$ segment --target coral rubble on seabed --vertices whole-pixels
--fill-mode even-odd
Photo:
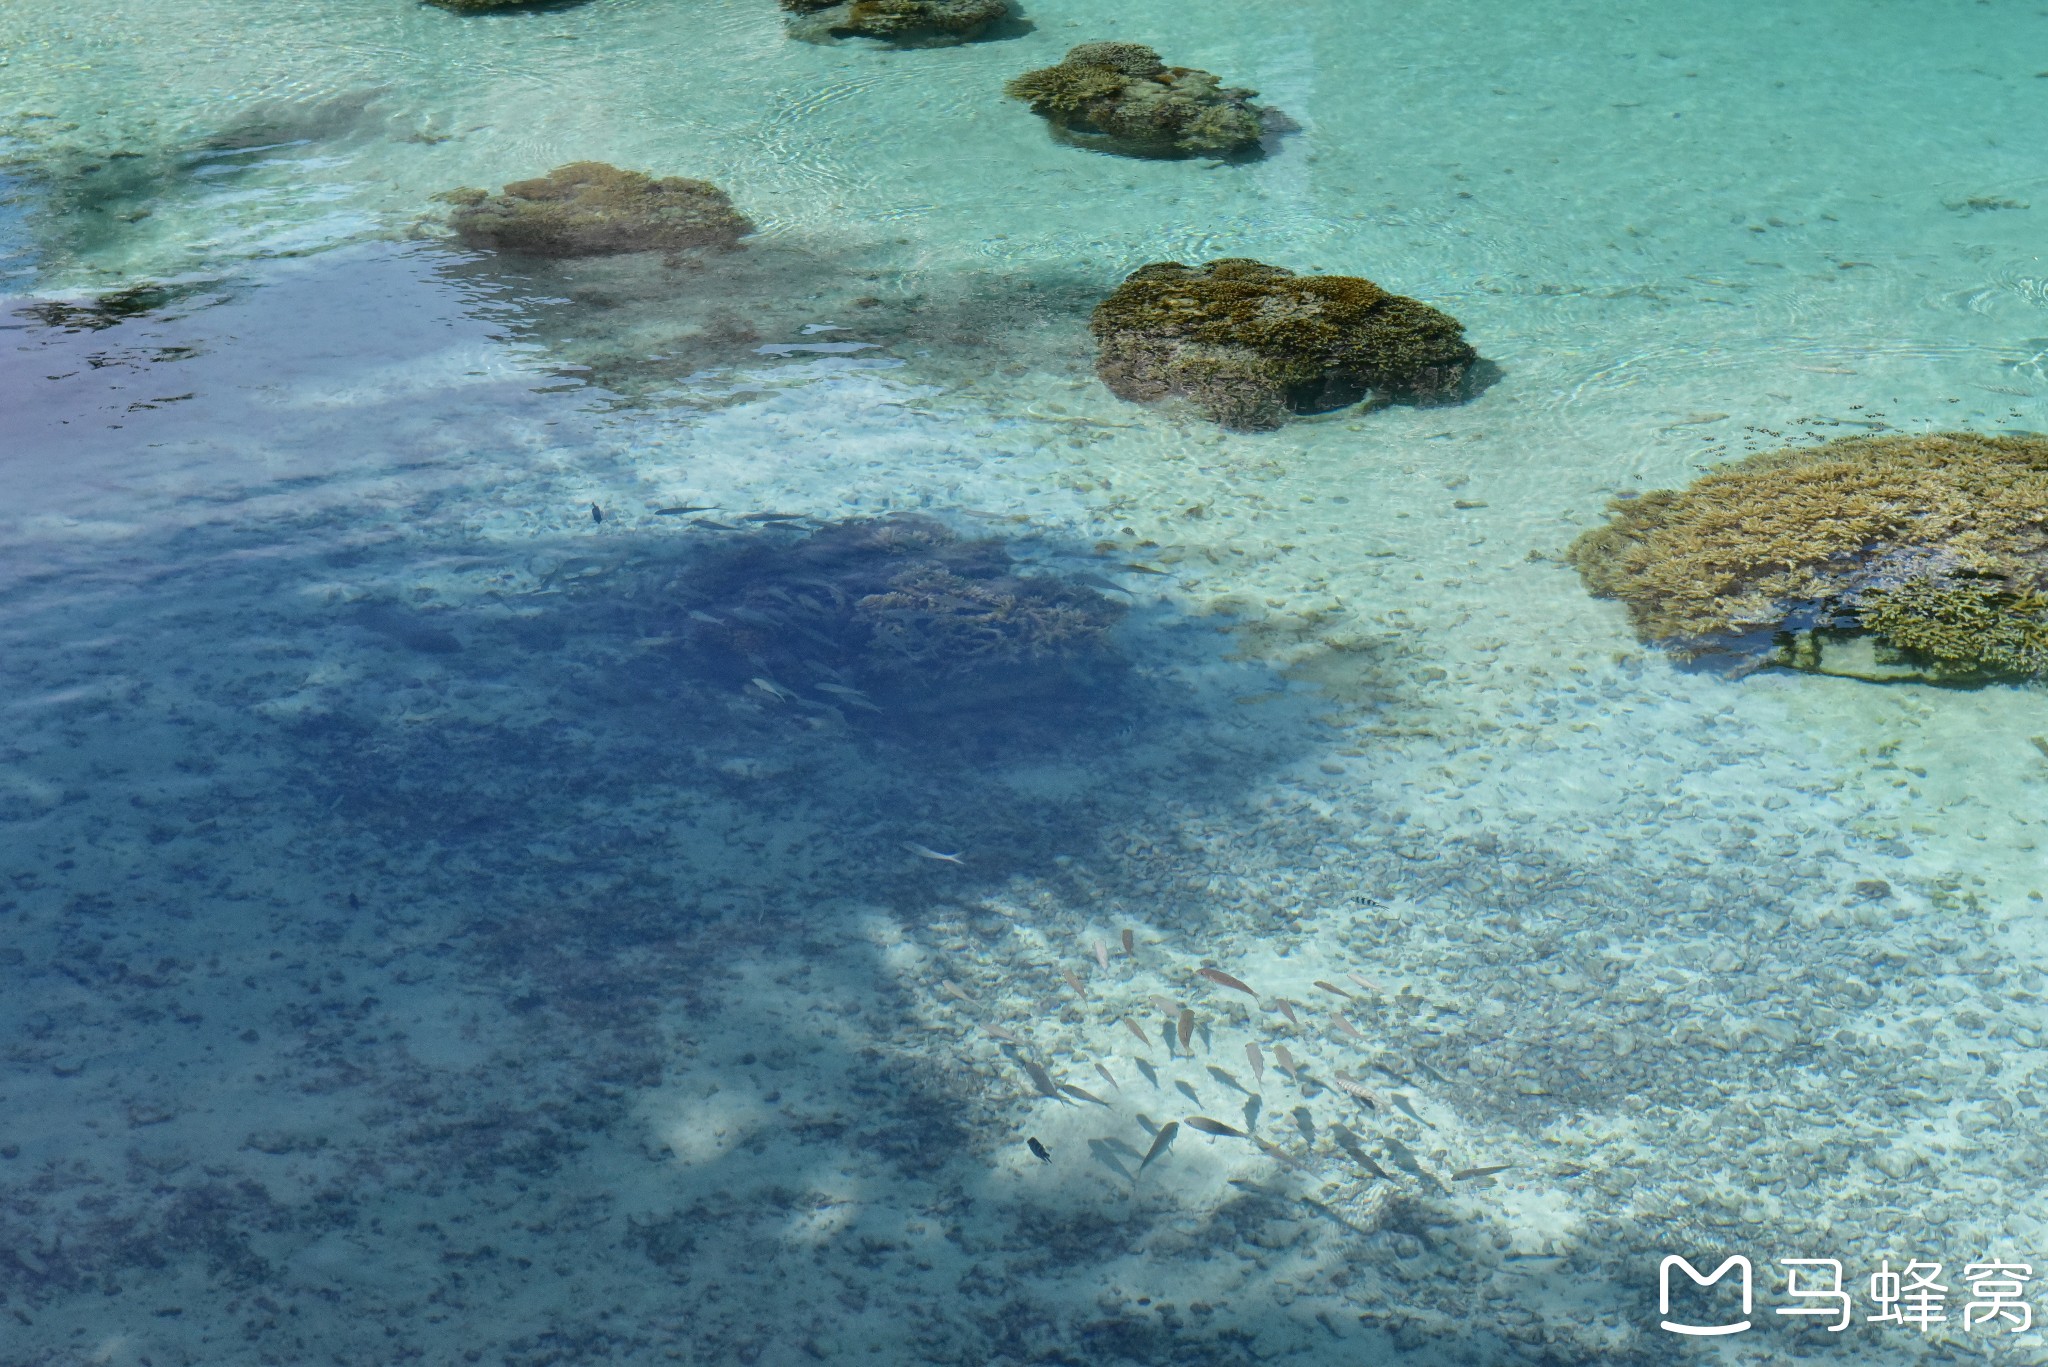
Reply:
[[[1569,553],[1591,589],[1624,602],[1639,636],[1689,654],[1742,653],[1826,672],[1953,681],[2039,677],[2048,666],[2048,438],[1951,433],[1840,438],[1815,447],[1759,453],[1707,474],[1686,489],[1615,500],[1609,525],[1581,535]],[[1867,636],[1877,649],[1866,654],[1845,649]]]
[[[1373,391],[1413,401],[1447,401],[1461,396],[1477,357],[1455,319],[1413,299],[1389,293],[1367,279],[1343,276],[1306,276],[1251,260],[1223,259],[1198,268],[1175,262],[1152,263],[1135,271],[1095,309],[1090,325],[1099,342],[1097,373],[1117,396],[1138,403],[1179,396],[1225,428],[1256,430],[1276,428],[1293,412],[1320,412],[1354,403]]]
[[[1081,136],[1106,149],[1142,155],[1218,156],[1242,153],[1259,147],[1273,114],[1249,102],[1256,90],[1223,87],[1218,77],[1197,69],[1167,66],[1152,48],[1130,42],[1096,42],[1073,47],[1059,65],[1028,72],[1010,80],[1005,89],[1065,133]]]

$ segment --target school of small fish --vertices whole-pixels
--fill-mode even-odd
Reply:
[[[1099,1158],[1133,1183],[1151,1167],[1168,1162],[1183,1129],[1214,1142],[1249,1141],[1259,1153],[1290,1170],[1327,1173],[1329,1164],[1350,1177],[1448,1195],[1454,1184],[1487,1187],[1516,1165],[1504,1162],[1455,1163],[1446,1142],[1456,1129],[1443,1098],[1423,1099],[1440,1120],[1426,1118],[1410,1093],[1421,1094],[1415,1079],[1399,1072],[1368,1030],[1389,996],[1376,982],[1354,971],[1342,975],[1356,990],[1319,977],[1311,986],[1341,999],[1352,1014],[1331,1011],[1320,1029],[1298,1001],[1263,994],[1244,978],[1210,961],[1189,969],[1141,959],[1136,931],[1126,927],[1117,934],[1118,956],[1100,936],[1082,940],[1073,961],[1045,964],[1046,984],[1067,1027],[1079,1016],[1088,1035],[1100,1034],[1104,1056],[1085,1060],[1109,1090],[1098,1094],[1059,1076],[1064,1066],[1034,1042],[1036,1021],[992,1021],[978,998],[949,977],[938,981],[936,992],[963,1012],[1011,1058],[1036,1100],[1123,1114],[1148,1136],[1142,1151],[1115,1132],[1091,1143]],[[1424,1157],[1386,1126],[1397,1115],[1446,1145]],[[1299,1094],[1301,1104],[1286,1108],[1267,1096],[1268,1054],[1275,1070]],[[1158,1122],[1139,1108],[1172,1098],[1200,1109]],[[1291,1119],[1272,1139],[1259,1132],[1269,1108]],[[1243,1057],[1250,1084],[1216,1060],[1232,1048]],[[1201,1060],[1203,1076],[1162,1077],[1161,1070]],[[956,857],[905,841],[905,848],[923,858],[959,863]],[[1114,1065],[1122,1061],[1144,1080],[1128,1093]],[[1264,1036],[1227,1046],[1221,1037],[1248,1026]],[[1336,1057],[1326,1065],[1300,1059],[1295,1050]],[[1228,1120],[1199,1112],[1226,1104]],[[1413,1070],[1441,1083],[1441,1076],[1417,1063]],[[1179,995],[1144,989],[1162,981]],[[1364,1080],[1367,1071],[1383,1075],[1384,1083]],[[1320,1124],[1309,1103],[1327,1112]],[[1112,1042],[1110,1031],[1138,1046]]]

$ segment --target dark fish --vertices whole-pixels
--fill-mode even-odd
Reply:
[[[1147,1166],[1164,1152],[1171,1144],[1179,1128],[1177,1122],[1167,1122],[1155,1134],[1152,1142],[1139,1164],[1138,1172],[1141,1174]]]
[[[1128,957],[1134,957],[1135,951],[1135,939],[1133,931],[1127,928],[1121,932],[1121,942],[1124,953]]]
[[[1333,1013],[1331,1018],[1341,1033],[1361,1043],[1365,1042],[1365,1037],[1342,1014]]]
[[[1126,564],[1123,568],[1142,573],[1156,575],[1167,575],[1171,572],[1147,565],[1133,562]]]
[[[1276,1045],[1274,1052],[1277,1066],[1293,1081],[1298,1084],[1298,1067],[1285,1045]]]
[[[594,502],[590,504],[590,511],[591,521],[595,524],[601,524],[604,519],[603,511],[599,505]]]
[[[1021,1047],[1022,1041],[1016,1034],[1001,1026],[984,1022],[982,1027],[988,1034],[1002,1042]]]
[[[1256,1043],[1246,1043],[1245,1050],[1247,1059],[1255,1080],[1255,1085],[1262,1085],[1265,1064],[1262,1055]]]
[[[1195,1025],[1195,1017],[1190,1009],[1182,1008],[1177,1019],[1176,1032],[1181,1051],[1187,1053]]]
[[[1122,1022],[1127,1029],[1136,1036],[1140,1043],[1149,1049],[1150,1045],[1149,1037],[1145,1033],[1142,1028],[1128,1017],[1123,1017]]]
[[[767,512],[761,512],[742,515],[738,521],[760,523],[804,520],[805,515],[787,514]]]
[[[1505,1164],[1459,1170],[1453,1173],[1450,1180],[1456,1182],[1484,1178],[1510,1169],[1513,1165]]]
[[[655,515],[662,516],[677,516],[700,512],[715,510],[718,505],[680,505],[655,510]]]
[[[1355,995],[1333,984],[1323,980],[1315,980],[1313,985],[1342,997],[1348,1001],[1356,1001]]]
[[[1278,999],[1275,1004],[1276,1008],[1288,1021],[1292,1025],[1299,1027],[1299,1022],[1293,1010],[1290,1002],[1286,999]]]
[[[1029,1150],[1041,1163],[1050,1164],[1052,1159],[1050,1150],[1035,1137],[1030,1137],[1027,1141],[1027,1146]]]
[[[719,531],[736,531],[740,529],[732,525],[704,518],[691,518],[691,525]]]
[[[1068,985],[1084,1000],[1089,1000],[1089,993],[1080,978],[1069,969],[1062,968],[1062,975]]]
[[[1352,1133],[1342,1125],[1333,1125],[1330,1130],[1331,1135],[1350,1157],[1371,1175],[1382,1180],[1393,1180],[1389,1174],[1375,1162]]]
[[[1167,1016],[1174,1017],[1181,1009],[1178,1003],[1154,993],[1147,998],[1150,1004]]]
[[[1110,1073],[1105,1066],[1098,1062],[1094,1066],[1099,1075],[1117,1091],[1121,1092],[1121,1086]]]
[[[1106,1108],[1110,1106],[1108,1102],[1078,1086],[1071,1084],[1059,1084],[1059,1089],[1067,1094]]]
[[[942,980],[940,986],[942,992],[971,1007],[978,1007],[978,1003],[958,985],[950,980]]]
[[[1198,974],[1223,987],[1241,992],[1256,999],[1258,994],[1246,984],[1232,975],[1212,967],[1203,967],[1198,970]]]
[[[1185,1123],[1191,1128],[1199,1132],[1215,1136],[1243,1138],[1247,1137],[1244,1131],[1204,1116],[1194,1116],[1188,1118]]]

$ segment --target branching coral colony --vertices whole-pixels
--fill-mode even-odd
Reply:
[[[781,8],[800,16],[789,25],[792,36],[809,39],[860,36],[903,42],[955,42],[970,39],[1009,14],[1008,0],[780,0]]]
[[[1367,279],[1341,276],[1305,276],[1250,260],[1225,258],[1198,268],[1175,262],[1150,264],[1135,272],[1094,311],[1091,327],[1099,341],[1098,374],[1118,397],[1142,403],[1179,395],[1220,425],[1245,431],[1282,426],[1290,413],[1326,411],[1356,402],[1370,392],[1409,401],[1438,402],[1463,398],[1467,373],[1478,359],[1454,318],[1415,300],[1389,293]]]
[[[1106,635],[1125,609],[1094,590],[1049,573],[1023,573],[1001,540],[961,538],[933,519],[907,515],[831,522],[801,537],[766,531],[701,560],[661,595],[665,610],[679,619],[664,631],[686,641],[692,667],[739,685],[758,678],[800,706],[893,715],[986,711],[1010,704],[1088,697],[1088,675],[1117,664]]]
[[[1063,132],[1102,149],[1146,156],[1227,156],[1256,148],[1267,128],[1267,112],[1249,102],[1256,91],[1223,87],[1218,77],[1196,69],[1167,66],[1153,49],[1135,43],[1097,42],[1073,47],[1059,65],[1029,72],[1012,79],[1005,89]]]
[[[718,187],[704,181],[674,177],[659,179],[596,162],[578,162],[555,169],[544,177],[508,184],[498,196],[479,189],[459,189],[441,197],[457,205],[449,224],[464,244],[533,256],[564,257],[644,251],[731,250],[754,226]]]
[[[1592,592],[1624,601],[1638,636],[1686,655],[1732,652],[1770,663],[1876,679],[1911,678],[1958,682],[2048,675],[2048,438],[1957,433],[1846,438],[1811,448],[1760,453],[1708,474],[1686,488],[1613,501],[1610,524],[1580,536],[1568,553]]]

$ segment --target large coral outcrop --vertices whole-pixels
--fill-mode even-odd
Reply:
[[[644,251],[731,250],[754,225],[734,208],[725,192],[708,182],[677,177],[658,178],[596,162],[577,162],[553,170],[544,177],[507,184],[497,196],[478,189],[460,189],[442,196],[457,205],[450,225],[465,244],[533,256],[570,257]]]
[[[1224,427],[1255,431],[1281,426],[1290,413],[1327,411],[1356,402],[1370,392],[1412,401],[1444,401],[1463,397],[1468,371],[1479,359],[1454,318],[1415,300],[1390,293],[1367,279],[1342,276],[1306,276],[1248,259],[1222,259],[1195,268],[1173,261],[1142,266],[1095,309],[1090,325],[1099,342],[1098,374],[1117,396],[1139,403],[1181,396]]]
[[[2048,674],[2048,438],[1954,433],[1845,438],[1814,447],[1760,453],[1714,471],[1686,487],[1613,502],[1609,524],[1578,537],[1568,554],[1592,592],[1623,601],[1639,637],[1688,656],[1731,652],[1753,660],[1874,678],[1908,677],[1954,682]]]
[[[1256,149],[1268,126],[1268,112],[1249,102],[1257,91],[1222,86],[1219,77],[1196,69],[1168,66],[1152,48],[1134,43],[1094,42],[1072,48],[1059,65],[1027,72],[1006,84],[1008,95],[1023,100],[1064,134],[1107,150],[1146,156],[1226,156]]]
[[[860,36],[903,42],[955,42],[973,38],[1010,13],[1007,0],[779,0],[783,9],[802,16],[791,24],[792,35],[808,38]]]

